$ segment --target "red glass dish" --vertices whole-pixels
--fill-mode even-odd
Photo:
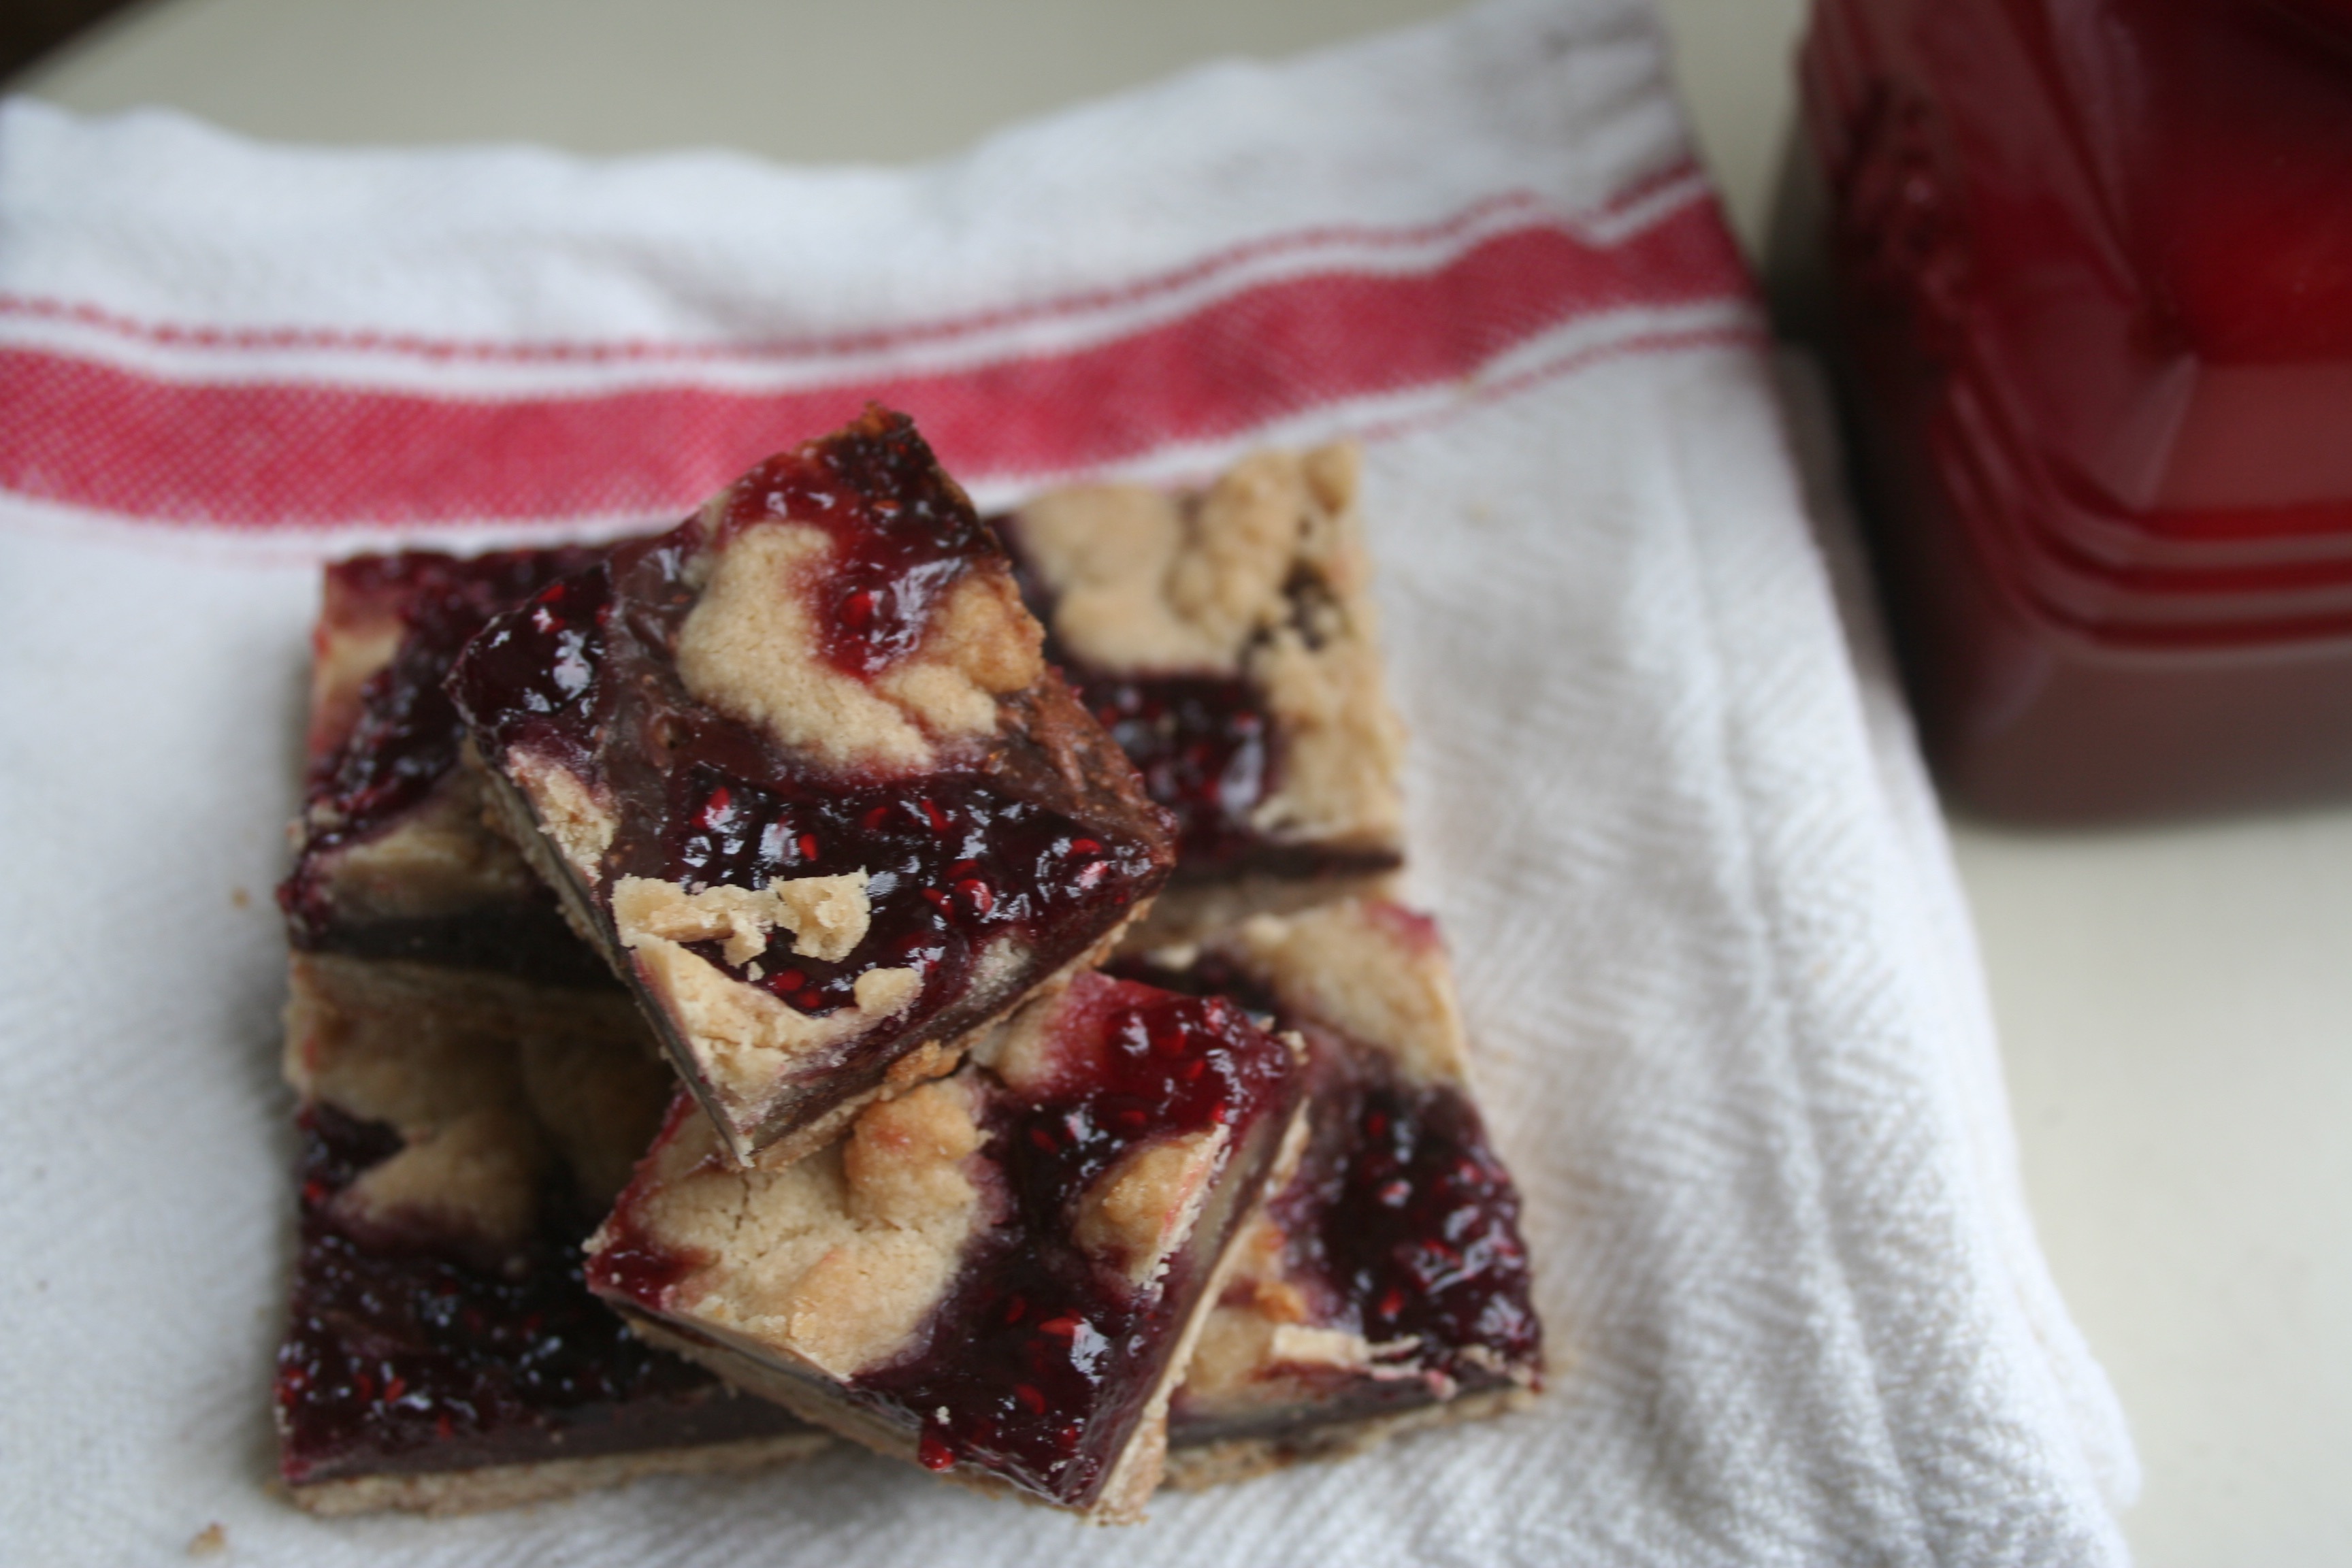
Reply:
[[[2142,647],[2165,644],[2254,646],[2352,633],[2352,583],[2336,574],[2281,564],[2168,572],[2111,566],[2069,531],[2064,501],[2048,473],[2031,466],[2031,454],[2006,436],[1967,385],[1948,387],[1939,418],[1927,433],[1932,460],[1952,494],[1957,520],[1995,574],[2003,577],[2040,615],[2080,631]]]
[[[2352,531],[2352,445],[2339,437],[2352,408],[2352,118],[2345,110],[2348,65],[2266,9],[2213,0],[1823,0],[1808,46],[1805,74],[1814,142],[1842,197],[1842,226],[1880,268],[1906,276],[1936,350],[2028,428],[2063,476],[2163,539],[2222,544],[2258,539],[2341,539]]]
[[[2286,805],[2352,794],[2352,637],[2316,637],[2234,647],[2149,640],[2139,646],[2062,623],[2038,609],[1976,544],[1906,415],[1916,405],[1855,424],[1878,503],[1874,544],[1923,739],[1947,796],[1985,814],[2048,825],[2109,822],[2210,810]]]
[[[1801,65],[1810,139],[1833,206],[1828,260],[1838,300],[1840,371],[1871,490],[1878,552],[1928,747],[1948,786],[1968,804],[2010,816],[2074,821],[2289,802],[2352,789],[2352,7],[2313,0],[1820,0]]]

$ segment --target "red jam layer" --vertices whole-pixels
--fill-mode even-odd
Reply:
[[[1405,1082],[1387,1052],[1356,1043],[1310,1020],[1286,1016],[1266,986],[1217,953],[1208,952],[1181,972],[1137,962],[1120,971],[1202,994],[1225,995],[1284,1028],[1297,1028],[1308,1043],[1309,1141],[1294,1178],[1267,1204],[1269,1215],[1286,1237],[1286,1276],[1307,1293],[1316,1325],[1358,1333],[1376,1346],[1413,1340],[1399,1359],[1422,1379],[1395,1381],[1383,1403],[1405,1402],[1505,1384],[1541,1364],[1541,1326],[1531,1303],[1532,1276],[1519,1226],[1520,1195],[1487,1136],[1475,1103],[1455,1084]],[[1181,1399],[1171,1440],[1205,1440],[1227,1434],[1191,1434]]]
[[[1071,661],[1056,648],[1053,654],[1082,700],[1138,768],[1150,798],[1174,814],[1179,821],[1179,862],[1186,873],[1236,866],[1268,846],[1250,826],[1251,814],[1278,785],[1267,718],[1255,690],[1244,680],[1198,677],[1115,678]]]
[[[392,1130],[315,1103],[300,1118],[300,1231],[289,1329],[278,1355],[275,1396],[284,1479],[297,1485],[352,1475],[436,1471],[747,1438],[806,1430],[785,1413],[761,1401],[731,1396],[708,1372],[639,1342],[583,1286],[578,1245],[589,1227],[564,1194],[545,1207],[555,1217],[501,1269],[489,1269],[428,1235],[397,1237],[354,1235],[329,1212],[335,1194],[401,1146]]]
[[[935,1309],[926,1342],[897,1363],[854,1378],[845,1393],[887,1424],[914,1433],[919,1461],[936,1470],[966,1464],[1067,1507],[1089,1507],[1132,1435],[1239,1214],[1244,1211],[1302,1093],[1292,1054],[1223,999],[1188,997],[1088,973],[1075,980],[1054,1024],[1055,1081],[1040,1095],[997,1090],[981,1115],[986,1140],[980,1155],[1002,1173],[1003,1219],[971,1247],[952,1289]],[[1080,1250],[1073,1237],[1081,1195],[1121,1158],[1144,1144],[1222,1125],[1232,1128],[1232,1151],[1221,1177],[1237,1201],[1205,1204],[1200,1226],[1146,1295]],[[667,1293],[697,1266],[639,1231],[626,1194],[588,1271],[597,1291],[662,1315]]]
[[[341,853],[390,829],[427,800],[457,766],[464,730],[443,684],[462,647],[490,619],[561,575],[589,565],[600,552],[581,546],[459,556],[426,552],[361,556],[328,568],[330,605],[339,600],[387,610],[400,620],[403,637],[391,660],[364,682],[355,723],[337,746],[311,757],[306,785],[306,836],[294,868],[277,892],[297,948],[514,969],[535,974],[596,979],[602,969],[564,930],[551,897],[537,897],[524,911],[507,906],[429,921],[352,922],[336,907],[333,880]]]
[[[605,863],[612,877],[644,876],[689,887],[764,887],[771,879],[867,872],[868,935],[845,960],[827,962],[794,955],[789,930],[744,964],[728,963],[718,942],[688,944],[698,954],[814,1016],[850,1004],[856,977],[874,968],[914,966],[926,988],[906,1026],[916,1031],[962,993],[977,953],[1003,933],[1057,964],[1085,943],[1054,940],[1057,928],[1096,931],[1148,889],[1158,874],[1151,846],[1095,828],[1014,793],[977,766],[866,786],[798,773],[746,726],[689,700],[660,663],[608,634],[616,622],[612,575],[599,570],[544,589],[524,615],[495,626],[468,658],[463,685],[469,711],[498,714],[487,727],[501,742],[523,735],[596,768],[621,803],[621,827]],[[635,732],[636,745],[612,743],[619,728]],[[620,572],[658,571],[657,564],[626,563]]]
[[[1002,558],[1002,548],[905,417],[871,408],[862,419],[836,436],[770,458],[733,486],[710,542],[714,547],[745,528],[779,518],[822,527],[833,537],[835,552],[824,595],[814,605],[824,655],[843,673],[868,678],[915,650],[939,602],[976,563]]]
[[[600,552],[582,546],[458,557],[425,552],[358,557],[328,569],[344,594],[396,605],[404,634],[391,661],[366,681],[358,722],[341,749],[312,760],[307,802],[330,806],[347,836],[365,835],[417,804],[457,763],[463,729],[442,684],[463,647],[492,616],[519,604],[547,583],[592,564]]]
[[[1292,1277],[1318,1280],[1328,1297],[1326,1325],[1356,1331],[1376,1346],[1413,1340],[1406,1358],[1418,1372],[1441,1373],[1466,1391],[1509,1381],[1498,1365],[1528,1369],[1540,1362],[1541,1331],[1530,1301],[1532,1279],[1519,1226],[1520,1201],[1510,1176],[1493,1150],[1475,1105],[1456,1087],[1403,1084],[1381,1053],[1349,1053],[1343,1071],[1318,1079],[1314,1135],[1297,1175],[1269,1205],[1286,1239]]]
[[[698,954],[814,1016],[849,1004],[856,977],[874,968],[913,966],[925,981],[919,1001],[891,1026],[893,1037],[917,1037],[966,994],[977,955],[1003,936],[1017,937],[1035,973],[1048,972],[1082,952],[1163,877],[1166,853],[1139,802],[1113,802],[1105,820],[1081,821],[1069,785],[1029,741],[1003,740],[985,758],[917,778],[863,783],[806,773],[751,728],[692,700],[677,677],[671,649],[695,598],[686,570],[707,537],[700,520],[659,539],[620,546],[594,568],[549,585],[474,641],[451,687],[489,752],[520,744],[560,759],[612,792],[621,821],[605,871],[701,888],[866,870],[870,925],[856,951],[835,963],[793,955],[789,930],[745,964],[728,964],[718,942],[692,944]],[[717,527],[721,534],[771,515],[819,523],[834,532],[838,551],[821,598],[827,658],[862,675],[911,648],[935,601],[967,573],[1001,565],[1003,551],[903,418],[872,416],[850,431],[771,459],[737,485]]]
[[[1286,877],[1363,874],[1395,868],[1400,860],[1391,853],[1337,850],[1272,841],[1252,825],[1253,813],[1280,788],[1281,748],[1263,693],[1247,679],[1176,674],[1112,674],[1075,658],[1049,633],[1045,654],[1133,763],[1151,800],[1173,815],[1178,824],[1177,882],[1216,880],[1250,870]],[[1050,629],[1053,624],[1054,598],[1015,552],[1015,574],[1030,612]]]
[[[933,1469],[970,1463],[1055,1500],[1082,1506],[1094,1498],[1165,1371],[1169,1355],[1224,1238],[1200,1235],[1171,1263],[1159,1290],[1141,1298],[1080,1251],[1070,1239],[1079,1195],[1140,1142],[1230,1126],[1234,1152],[1224,1181],[1272,1154],[1261,1140],[1276,1136],[1297,1094],[1290,1052],[1222,998],[1191,998],[1089,974],[1079,980],[1059,1022],[1066,1088],[1033,1101],[1003,1097],[989,1116],[986,1154],[1005,1175],[1011,1215],[976,1250],[939,1316],[932,1344],[920,1353],[854,1384],[856,1397],[920,1419],[919,1458]]]

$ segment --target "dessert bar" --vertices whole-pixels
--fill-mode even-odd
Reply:
[[[304,810],[294,825],[295,866],[278,892],[296,950],[413,960],[520,974],[550,983],[613,985],[607,968],[566,931],[555,900],[509,843],[484,822],[479,781],[457,764],[464,732],[442,684],[459,650],[490,616],[596,558],[590,549],[563,548],[457,557],[427,552],[367,555],[328,567],[316,629]]]
[[[300,1247],[276,1394],[285,1482],[315,1512],[501,1507],[660,1472],[761,1466],[811,1452],[832,1430],[972,1484],[1123,1523],[1160,1483],[1201,1487],[1523,1402],[1540,1383],[1541,1350],[1513,1191],[1469,1097],[1451,979],[1433,926],[1394,905],[1350,899],[1397,867],[1396,723],[1381,694],[1349,450],[1254,458],[1193,497],[1107,487],[1055,492],[987,531],[902,418],[874,411],[847,430],[768,461],[674,533],[606,548],[364,557],[331,568],[316,643],[309,785],[283,903],[294,947],[287,1072],[300,1092]],[[1174,864],[1150,936],[1188,938],[1091,973]]]
[[[441,684],[458,650],[489,616],[595,556],[564,549],[457,557],[429,552],[364,556],[328,568],[315,649],[305,812],[295,826],[296,866],[279,892],[292,944],[287,1070],[304,1100],[298,1120],[299,1243],[275,1394],[283,1478],[296,1501],[315,1511],[346,1513],[396,1507],[442,1512],[511,1505],[657,1472],[763,1464],[810,1451],[823,1436],[763,1402],[735,1396],[702,1369],[638,1344],[583,1288],[577,1249],[660,1119],[671,1082],[624,990],[564,924],[554,900],[507,840],[482,823],[479,784],[457,763],[463,731]]]
[[[1033,1001],[977,1051],[964,1070],[863,1110],[845,1140],[780,1170],[733,1167],[709,1123],[684,1097],[590,1249],[589,1282],[656,1342],[677,1349],[841,1434],[986,1489],[1006,1489],[1109,1523],[1134,1521],[1161,1477],[1167,1402],[1219,1287],[1220,1260],[1286,1152],[1301,1100],[1295,1043],[1268,1036],[1224,999],[1188,997],[1088,973],[1056,995]]]
[[[1352,1452],[1399,1429],[1509,1409],[1540,1386],[1542,1349],[1515,1186],[1487,1138],[1466,1079],[1463,1034],[1445,952],[1433,922],[1392,903],[1348,900],[1286,918],[1259,917],[1200,946],[1122,966],[1164,984],[1229,996],[1305,1038],[1309,1053],[1309,1135],[1295,1174],[1270,1196],[1235,1248],[1236,1263],[1171,1409],[1170,1479],[1184,1487],[1233,1479],[1304,1458]]]
[[[299,1124],[299,1229],[288,1332],[278,1353],[274,1396],[282,1478],[299,1505],[326,1514],[401,1508],[443,1513],[513,1505],[653,1474],[761,1466],[810,1453],[826,1439],[775,1405],[732,1392],[705,1370],[639,1342],[584,1289],[579,1247],[657,1125],[673,1083],[624,993],[567,991],[401,961],[297,953],[291,965],[287,1070],[304,1100]]]
[[[1259,911],[1280,911],[1377,888],[1403,861],[1397,786],[1402,729],[1385,698],[1357,503],[1358,461],[1352,446],[1297,454],[1262,452],[1244,458],[1203,492],[1172,495],[1133,486],[1082,486],[1048,492],[996,523],[1012,548],[1028,602],[1049,630],[1047,655],[1137,764],[1152,798],[1178,816],[1181,843],[1175,876],[1129,948],[1191,939]]]
[[[623,545],[491,622],[461,656],[449,683],[509,830],[586,934],[636,991],[682,1074],[737,1162],[781,1142],[785,1158],[820,1145],[862,1104],[952,1069],[968,1036],[1105,950],[1166,877],[1174,851],[1165,815],[1144,797],[1133,768],[1039,657],[1040,629],[1022,606],[1003,551],[904,417],[874,409],[847,429],[765,461],[671,534]]]

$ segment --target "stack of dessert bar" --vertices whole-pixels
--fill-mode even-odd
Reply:
[[[659,1472],[769,1465],[842,1436],[964,1482],[1120,1523],[1162,1483],[1209,1484],[1517,1403],[1537,1388],[1542,1359],[1514,1191],[1471,1101],[1452,979],[1433,926],[1381,896],[1400,863],[1396,725],[1382,692],[1348,450],[1253,457],[1197,496],[1107,486],[1061,491],[984,522],[903,417],[873,409],[850,427],[762,463],[674,531],[601,548],[362,557],[330,568],[316,642],[307,800],[282,900],[292,945],[286,1069],[299,1092],[300,1242],[275,1391],[285,1481],[320,1512],[495,1507]]]

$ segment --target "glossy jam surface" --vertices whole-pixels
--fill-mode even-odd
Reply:
[[[1281,787],[1279,740],[1263,692],[1246,678],[1180,674],[1112,673],[1076,659],[1049,634],[1045,653],[1137,768],[1150,799],[1171,813],[1178,823],[1178,880],[1213,880],[1255,869],[1290,877],[1382,870],[1399,863],[1392,855],[1335,852],[1272,841],[1253,825],[1254,813]],[[1021,561],[1011,519],[992,521],[1000,534],[1014,542],[1015,574],[1031,612],[1050,628],[1055,603],[1034,569]]]
[[[1349,1329],[1378,1346],[1414,1339],[1409,1359],[1418,1371],[1438,1371],[1465,1388],[1502,1381],[1491,1361],[1466,1353],[1484,1349],[1512,1367],[1532,1366],[1539,1356],[1542,1331],[1530,1302],[1531,1275],[1519,1227],[1520,1201],[1513,1182],[1491,1146],[1475,1105],[1454,1085],[1407,1085],[1390,1068],[1385,1055],[1353,1053],[1343,1071],[1318,1079],[1313,1141],[1297,1177],[1273,1201],[1272,1215],[1286,1235],[1292,1274],[1319,1280],[1329,1293],[1328,1326]]]
[[[1251,814],[1277,786],[1267,718],[1260,697],[1246,680],[1197,677],[1118,678],[1065,659],[1060,665],[1081,699],[1135,764],[1151,798],[1175,815],[1179,823],[1180,862],[1188,875],[1246,861],[1264,839],[1251,826]]]
[[[1002,560],[1001,547],[904,417],[873,411],[840,434],[769,458],[732,487],[711,542],[721,547],[730,534],[767,521],[784,519],[822,527],[833,537],[836,555],[814,608],[824,655],[844,673],[868,677],[914,650],[940,598],[979,563]]]
[[[1009,936],[1042,972],[1081,952],[1164,876],[1168,855],[1158,820],[1105,784],[1101,797],[1080,802],[1024,735],[1009,736],[984,754],[915,778],[868,780],[809,772],[750,727],[692,700],[678,680],[670,651],[693,602],[693,564],[711,536],[699,521],[665,538],[618,549],[606,564],[549,585],[477,639],[452,686],[488,748],[522,744],[559,758],[613,794],[621,825],[604,864],[607,877],[641,876],[698,889],[866,870],[871,923],[857,949],[837,963],[795,956],[788,930],[746,964],[728,964],[715,942],[693,951],[806,1013],[822,1016],[850,1003],[856,977],[873,968],[914,967],[925,981],[920,999],[893,1025],[894,1036],[918,1032],[963,994],[982,950]],[[772,459],[736,486],[717,526],[717,538],[782,512],[835,531],[835,555],[810,598],[824,612],[825,658],[858,675],[908,651],[936,598],[967,573],[1003,569],[1003,552],[903,422],[868,420],[865,426]],[[1014,721],[1043,710],[1011,700]]]
[[[608,664],[617,662],[609,646],[617,612],[610,563],[601,562],[541,586],[512,612],[495,618],[468,646],[448,679],[447,689],[462,720],[482,738],[486,760],[520,742],[548,751],[579,769],[590,765],[595,755]],[[689,542],[669,534],[654,546],[675,587],[673,616],[680,616],[692,598],[682,584]],[[667,647],[670,638],[665,631],[657,646]]]
[[[1286,1016],[1270,989],[1240,965],[1210,950],[1181,971],[1130,961],[1120,972],[1233,1000],[1309,1041],[1309,1141],[1295,1176],[1267,1205],[1286,1239],[1285,1277],[1306,1290],[1315,1325],[1358,1333],[1377,1346],[1414,1341],[1394,1359],[1421,1377],[1472,1389],[1506,1381],[1506,1368],[1531,1370],[1540,1363],[1541,1328],[1531,1301],[1532,1277],[1519,1226],[1520,1198],[1466,1092],[1454,1083],[1408,1083],[1387,1054],[1302,1018]],[[1390,1391],[1400,1400],[1420,1392],[1402,1381]]]
[[[1203,1284],[1217,1237],[1196,1237],[1154,1291],[1139,1295],[1089,1259],[1069,1239],[1079,1195],[1119,1159],[1145,1142],[1227,1125],[1236,1150],[1224,1181],[1266,1159],[1297,1090],[1290,1053],[1225,1001],[1181,997],[1132,984],[1087,975],[1076,984],[1056,1026],[1062,1070],[1053,1089],[1034,1099],[1002,1098],[988,1117],[986,1155],[1003,1172],[1013,1212],[972,1255],[923,1352],[856,1382],[856,1394],[919,1418],[919,1458],[934,1469],[971,1463],[1058,1501],[1083,1503],[1094,1496],[1160,1376],[1185,1317]]]
[[[348,592],[396,605],[404,634],[392,660],[366,681],[359,721],[341,749],[312,760],[309,800],[330,807],[347,835],[362,835],[418,803],[457,763],[463,729],[442,684],[463,646],[494,616],[517,605],[552,580],[592,564],[600,553],[583,546],[459,557],[425,552],[361,557],[330,569]]]
[[[975,957],[1000,934],[1043,946],[1040,932],[1074,921],[1089,927],[1115,916],[1153,869],[1148,850],[1130,840],[1107,843],[1066,816],[1010,795],[976,773],[933,775],[918,789],[885,788],[834,793],[781,781],[765,789],[708,762],[676,776],[667,817],[671,829],[645,873],[694,885],[764,886],[769,879],[866,869],[871,923],[865,942],[845,960],[831,963],[793,955],[789,935],[775,941],[755,983],[805,1012],[820,1015],[851,1001],[855,978],[871,967],[912,966],[926,980],[960,989]],[[699,943],[693,949],[723,966],[719,943]]]
[[[442,684],[463,647],[491,617],[519,603],[555,577],[591,564],[598,552],[571,547],[461,557],[425,552],[358,557],[329,568],[329,604],[358,604],[398,620],[402,635],[391,660],[364,682],[354,724],[338,743],[311,756],[306,787],[306,835],[296,866],[278,891],[294,942],[304,948],[343,946],[367,938],[341,929],[333,894],[337,857],[344,850],[381,833],[424,803],[457,766],[464,729]],[[464,933],[404,932],[400,944],[424,950],[464,940]],[[436,950],[401,955],[447,958]],[[551,901],[541,911],[547,921],[555,919]]]
[[[303,1113],[299,1172],[301,1222],[289,1331],[278,1353],[274,1388],[286,1478],[296,1484],[348,1474],[449,1468],[801,1430],[789,1417],[754,1401],[725,1398],[709,1373],[638,1342],[584,1288],[577,1252],[586,1217],[554,1218],[502,1269],[487,1268],[435,1237],[357,1236],[329,1212],[337,1193],[400,1147],[396,1133],[319,1103]]]

